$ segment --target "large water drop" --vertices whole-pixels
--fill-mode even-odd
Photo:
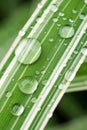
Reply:
[[[25,77],[21,78],[18,82],[18,84],[20,91],[24,93],[25,94],[31,94],[35,92],[37,88],[38,84],[38,82],[35,78],[31,77]]]
[[[16,56],[18,61],[23,64],[31,64],[38,60],[39,56],[40,58],[41,50],[41,46],[38,40],[30,38],[28,39],[26,39],[22,40],[18,47],[16,48],[15,53]]]
[[[67,26],[69,25],[65,26],[64,26],[60,28],[59,33],[62,38],[70,38],[74,35],[75,31],[73,27],[71,26]]]

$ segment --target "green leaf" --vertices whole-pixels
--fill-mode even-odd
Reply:
[[[82,65],[77,74],[75,78],[72,82],[70,86],[67,91],[68,92],[74,92],[83,91],[87,90],[87,64],[86,59],[85,61]]]
[[[84,61],[87,53],[87,48],[85,47],[87,44],[87,37],[85,32],[87,27],[87,19],[86,15],[83,20],[80,16],[83,13],[87,14],[87,4],[82,1],[76,0],[72,1],[56,0],[50,1],[44,0],[38,7],[25,26],[19,32],[19,34],[13,43],[6,56],[1,63],[0,68],[1,72],[0,87],[0,107],[1,105],[0,112],[1,119],[0,124],[0,128],[4,130],[7,129],[17,130],[18,129],[25,130],[29,129],[30,130],[39,130],[44,128],[47,122],[52,115],[55,108],[60,101],[69,86],[71,81],[72,81],[81,65]],[[30,50],[30,42],[25,42],[21,48],[19,52],[21,56],[22,64],[19,61],[17,56],[15,56],[15,50],[18,45],[22,46],[22,42],[29,38],[36,39],[40,43],[41,47],[41,54],[38,60],[34,63],[27,65],[24,62],[29,54]],[[32,77],[38,81],[38,85],[37,89],[34,93],[30,94],[25,94],[21,92],[18,85],[18,81],[24,77]],[[23,81],[24,87],[27,87],[27,84],[31,84],[29,81],[25,80]],[[6,127],[4,124],[4,122],[9,125]],[[32,42],[32,46],[35,45],[35,42]],[[35,52],[32,59],[36,56]],[[66,30],[66,34],[62,32]],[[17,114],[13,114],[14,111]],[[78,3],[78,8],[76,7]],[[63,31],[59,30],[63,29]],[[23,49],[24,46],[24,51]]]

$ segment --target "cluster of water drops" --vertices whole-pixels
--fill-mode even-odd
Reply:
[[[71,82],[74,78],[76,74],[77,71],[73,70],[75,69],[72,69],[68,70],[65,74],[63,82],[57,87],[60,89],[60,90],[65,88],[66,86],[66,81]],[[81,50],[81,54],[86,57],[87,55],[87,46],[84,46]],[[79,65],[80,64],[82,64],[84,59],[80,59]],[[77,50],[76,53],[77,55]]]
[[[15,55],[17,59],[17,61],[23,64],[32,64],[38,60],[41,54],[41,46],[40,42],[36,39],[32,38],[29,38],[22,40],[18,47],[17,47],[15,51]],[[18,82],[18,86],[20,91],[23,93],[29,95],[27,94],[32,94],[36,91],[38,86],[38,82],[35,78],[31,77],[22,77]],[[60,27],[59,34],[61,37],[62,38],[69,38],[73,37],[73,36],[75,32],[74,27],[69,25],[64,25],[66,26]],[[24,111],[24,106],[18,103],[17,103],[13,104],[13,105],[11,109],[11,113],[15,116],[20,116]],[[75,76],[75,73],[71,70],[70,70],[66,72],[65,76],[65,80],[71,82]],[[50,7],[50,11],[54,12],[55,13],[58,9],[56,5],[54,4],[53,3]],[[67,18],[66,18],[64,13],[63,12],[59,12],[58,16],[63,17],[63,20],[67,20]],[[40,24],[44,22],[43,18],[39,17],[36,20],[36,22]],[[87,48],[83,48],[81,51],[82,54],[87,56]],[[65,83],[63,83],[59,85],[59,89],[63,89],[65,87]],[[57,23],[58,22],[58,18],[55,17],[51,20],[55,23]],[[85,17],[85,15],[84,14],[80,14],[79,18],[83,20]],[[24,36],[25,34],[25,32],[20,30],[19,35]],[[6,97],[10,97],[11,95],[10,91],[6,92]],[[33,103],[37,102],[36,101],[36,98],[32,98],[31,101]],[[42,83],[42,85],[46,85],[47,81],[48,80],[44,80]],[[76,10],[72,10],[72,13],[75,14],[78,12]],[[52,37],[48,40],[51,42],[55,41],[54,40]],[[75,22],[74,21],[74,20],[70,18],[69,21],[71,23]],[[38,8],[42,8],[42,4],[38,4]],[[45,14],[48,13],[48,10],[45,10],[44,12]],[[36,71],[36,74],[39,75],[39,71]],[[84,0],[85,4],[87,4],[87,0]],[[58,24],[56,25],[60,26],[59,22]],[[78,54],[77,53],[76,50],[74,53]],[[51,118],[51,116],[51,115],[53,113],[49,114]]]
[[[32,77],[24,77],[22,78],[18,81],[18,85],[19,89],[22,93],[27,94],[27,95],[32,94],[36,91],[38,85],[38,81],[34,78]],[[13,105],[11,109],[11,113],[15,116],[20,116],[24,111],[24,106],[18,103],[17,103],[13,104]],[[9,93],[8,91],[6,94],[6,97],[10,97],[11,95],[10,91]],[[33,103],[37,102],[36,101],[36,98],[32,98],[31,101]]]

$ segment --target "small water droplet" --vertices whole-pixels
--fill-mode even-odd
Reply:
[[[46,32],[45,30],[44,34],[48,33]]]
[[[51,107],[51,104],[48,104],[48,107]]]
[[[8,98],[12,96],[12,93],[9,91],[6,92],[6,97]]]
[[[75,32],[73,27],[69,26],[64,26],[60,28],[59,33],[62,38],[71,38],[74,34]]]
[[[67,46],[67,43],[64,43],[64,46]]]
[[[25,31],[21,30],[20,29],[19,34],[20,36],[24,36],[25,35]]]
[[[36,19],[36,22],[40,24],[43,23],[43,19],[39,17]]]
[[[40,58],[41,50],[41,46],[39,42],[40,41],[35,40],[37,39],[28,38],[30,39],[26,39],[22,40],[18,47],[16,48],[15,53],[16,56],[18,61],[23,64],[31,64],[38,60],[39,56]]]
[[[82,40],[81,42],[82,46],[84,43]]]
[[[65,80],[69,81],[70,83],[74,78],[76,73],[71,70],[68,70],[65,75]]]
[[[30,28],[33,29],[35,27],[31,25]]]
[[[40,72],[42,73],[40,74],[44,75],[46,71],[44,70]]]
[[[77,55],[78,53],[77,49],[76,51],[75,49],[73,53]]]
[[[81,53],[86,56],[87,56],[87,47],[83,47],[85,48],[82,48]]]
[[[42,80],[42,85],[46,85],[47,81],[48,80],[44,80],[43,82]]]
[[[21,78],[18,82],[18,84],[20,91],[24,93],[25,94],[31,94],[35,92],[37,88],[38,84],[38,82],[35,78],[31,77],[25,77]]]
[[[41,73],[38,71],[36,71],[35,74],[38,75]]]
[[[65,88],[65,84],[61,83],[61,84],[57,87],[61,90]]]
[[[59,23],[56,25],[59,27],[62,25]]]
[[[72,22],[73,24],[74,20],[70,18],[69,21],[71,24]]]
[[[24,106],[18,103],[16,103],[12,106],[11,111],[11,113],[16,116],[20,116],[24,111]]]
[[[84,0],[84,3],[87,4],[87,0]]]
[[[30,102],[35,103],[37,99],[35,97],[30,100],[32,101]]]
[[[49,38],[49,42],[53,42],[55,40],[52,38],[53,37]]]
[[[85,19],[85,14],[80,14],[79,17],[82,21],[83,20]]]
[[[50,7],[50,9],[52,12],[56,12],[58,9],[56,5],[54,4],[53,3]]]
[[[45,15],[49,13],[49,9],[44,10],[43,12]]]
[[[72,12],[74,14],[78,13],[77,12],[77,10],[73,9]]]
[[[63,17],[64,15],[64,13],[63,12],[59,12],[59,16]]]
[[[62,18],[64,21],[68,19],[65,17]]]
[[[58,22],[58,19],[56,18],[54,18],[52,19],[54,23]]]

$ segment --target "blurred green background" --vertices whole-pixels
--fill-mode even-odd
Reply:
[[[20,30],[32,13],[37,5],[37,3],[41,0],[0,0],[0,61],[1,61],[7,51],[12,43],[12,42],[17,35],[18,31]],[[44,129],[47,130],[87,130],[87,93],[86,91],[82,92],[78,92],[66,94],[65,95],[59,105],[56,109],[46,128]],[[87,67],[85,73],[87,76]],[[79,69],[82,69],[83,65],[82,67]],[[87,64],[86,62],[85,64]]]

